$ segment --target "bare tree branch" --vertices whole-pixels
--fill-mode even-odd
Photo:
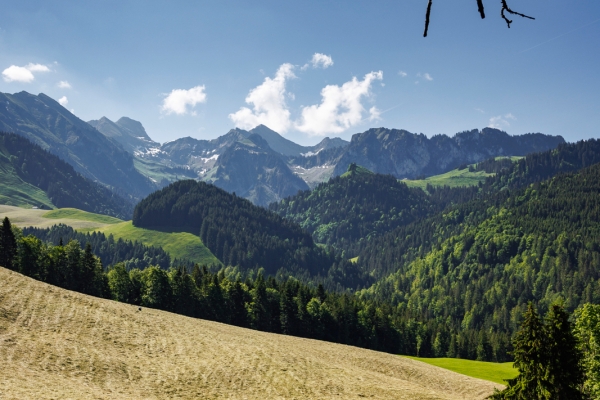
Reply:
[[[513,21],[507,18],[505,14],[505,11],[511,14],[517,15],[526,18],[534,20],[536,19],[534,18],[512,10],[508,7],[506,0],[501,0],[502,4],[501,14],[502,18],[506,21],[509,29],[510,25]]]
[[[510,29],[510,25],[513,21],[508,18],[505,13],[506,12],[510,14],[517,15],[521,17],[530,19],[535,20],[535,18],[531,17],[515,11],[509,8],[507,4],[507,0],[501,0],[502,7],[501,10],[501,16],[506,22]],[[423,36],[427,37],[430,20],[430,16],[432,4],[432,0],[429,0],[426,13],[425,28]],[[477,0],[478,10],[482,19],[486,18],[484,9],[483,0]]]
[[[484,7],[483,4],[483,0],[477,0],[478,8],[478,10],[480,14],[482,19],[486,18],[485,17]]]
[[[423,37],[427,37],[428,30],[430,19],[430,15],[432,3],[432,0],[429,0],[426,15],[425,28]]]

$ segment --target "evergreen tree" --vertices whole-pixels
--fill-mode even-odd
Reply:
[[[506,388],[500,392],[496,391],[491,397],[492,399],[529,400],[576,400],[585,398],[582,391],[584,379],[582,364],[582,356],[577,346],[577,341],[572,331],[568,316],[562,305],[553,304],[546,316],[546,324],[542,322],[531,302],[524,316],[524,320],[514,339],[514,366],[519,370],[519,374],[516,378],[509,380]]]
[[[582,362],[582,355],[579,349],[577,340],[573,333],[568,314],[561,305],[553,304],[546,317],[546,324],[545,329],[546,333],[547,347],[546,353],[548,357],[547,366],[547,370],[549,399],[572,400],[583,399],[582,388],[584,381],[584,376]]]
[[[11,225],[9,218],[5,217],[3,220],[1,229],[0,230],[0,266],[4,267],[11,270],[14,270],[14,259],[16,255],[17,251],[17,245],[16,241]]]

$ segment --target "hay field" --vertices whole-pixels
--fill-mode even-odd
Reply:
[[[165,398],[240,399],[482,399],[491,393],[495,384],[462,375],[407,358],[336,344],[254,331],[145,308],[139,312],[137,307],[91,297],[57,288],[0,268],[0,399],[51,398],[94,398],[161,399]]]

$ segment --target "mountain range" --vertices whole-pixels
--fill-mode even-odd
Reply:
[[[453,136],[437,135],[430,138],[404,130],[377,128],[354,134],[350,142],[337,138],[325,138],[315,146],[302,146],[291,141],[265,126],[260,125],[249,131],[234,129],[212,140],[203,140],[187,137],[160,144],[151,139],[140,122],[124,117],[114,122],[105,117],[87,122],[81,120],[48,96],[22,92],[14,94],[0,94],[0,101],[7,103],[0,111],[0,131],[12,132],[25,137],[69,163],[82,175],[109,188],[133,204],[151,192],[177,180],[190,178],[208,182],[264,206],[315,186],[345,172],[350,164],[355,163],[377,173],[389,174],[398,179],[423,177],[443,173],[464,164],[476,163],[495,156],[519,156],[554,148],[565,141],[561,136],[551,136],[538,133],[515,136],[490,128],[460,132]]]

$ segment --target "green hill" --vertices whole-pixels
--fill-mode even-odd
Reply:
[[[421,218],[433,211],[429,197],[420,189],[410,188],[390,175],[375,174],[362,167],[352,163],[346,173],[319,185],[311,191],[304,191],[281,201],[270,205],[270,209],[285,218],[295,222],[312,234],[316,242],[332,245],[343,249],[353,242],[361,240],[367,241],[373,236],[379,235],[400,226],[408,224]]]
[[[0,206],[0,218],[8,217],[15,226],[28,227],[48,228],[53,225],[64,224],[82,232],[102,232],[107,236],[112,234],[115,240],[121,239],[139,242],[144,245],[162,248],[172,259],[187,260],[201,264],[214,265],[220,264],[220,262],[203,243],[198,235],[193,234],[179,228],[171,228],[165,227],[157,229],[151,229],[139,228],[132,225],[131,221],[123,221],[109,216],[91,213],[71,208],[48,211],[21,208],[6,206]]]
[[[163,248],[169,255],[173,259],[180,259],[188,260],[201,265],[222,264],[210,251],[203,243],[199,236],[178,228],[163,227],[156,229],[147,229],[134,226],[131,221],[124,222],[105,226],[96,230],[108,235],[112,234],[116,240],[120,238],[139,242],[147,246],[153,246]]]
[[[165,188],[150,195],[137,205],[134,212],[133,226],[141,228],[197,233],[214,255],[226,265],[236,265],[243,269],[264,268],[267,274],[274,275],[281,269],[291,270],[298,274],[325,275],[334,261],[333,257],[315,244],[310,236],[297,225],[253,204],[249,201],[207,183],[188,180],[174,183]]]

